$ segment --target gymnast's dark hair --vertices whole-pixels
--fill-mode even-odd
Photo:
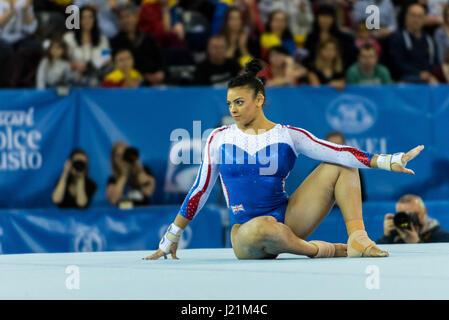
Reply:
[[[262,62],[258,59],[254,59],[245,64],[243,73],[239,74],[228,82],[228,89],[238,87],[242,87],[246,86],[254,90],[254,97],[260,92],[265,98],[265,85],[266,81],[265,77],[260,77],[256,75],[263,69]]]

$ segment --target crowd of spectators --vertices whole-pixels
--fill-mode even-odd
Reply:
[[[146,86],[223,85],[241,70],[242,66],[252,58],[263,59],[266,68],[260,73],[268,79],[268,86],[329,85],[341,90],[347,84],[424,83],[428,84],[447,83],[449,79],[449,5],[448,0],[157,0],[0,0],[0,87],[18,88],[23,87],[51,88],[60,86],[73,87],[120,87],[133,88]],[[79,19],[79,28],[67,29],[68,16],[75,13]],[[369,8],[373,5],[377,7],[379,16],[374,18]],[[65,11],[69,5],[75,5],[80,11]],[[371,27],[377,17],[379,24]]]

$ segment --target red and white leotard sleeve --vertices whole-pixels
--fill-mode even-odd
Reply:
[[[302,154],[313,159],[321,161],[333,163],[349,167],[358,168],[370,168],[370,162],[374,154],[369,153],[349,146],[335,144],[318,138],[306,130],[300,128],[289,126],[285,126],[288,130],[289,134],[292,139],[294,150],[297,154],[297,155]]]

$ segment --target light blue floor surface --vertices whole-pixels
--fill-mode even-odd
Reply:
[[[4,255],[0,256],[0,299],[7,299],[209,299],[273,299],[277,300],[294,299],[449,299],[449,244],[418,244],[379,246],[391,252],[389,258],[348,258],[314,259],[282,253],[276,260],[237,260],[231,249],[212,249],[178,250],[180,260],[162,259],[155,261],[140,260],[153,252],[147,251]]]

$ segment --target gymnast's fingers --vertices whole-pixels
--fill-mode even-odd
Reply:
[[[409,161],[413,159],[417,156],[418,156],[420,152],[424,149],[424,145],[420,145],[412,149],[402,156],[402,162],[404,163]]]
[[[164,256],[166,260],[166,256],[165,254],[162,250],[158,249],[156,252],[149,256],[145,258],[141,258],[144,260],[154,260],[158,259],[162,256]]]

